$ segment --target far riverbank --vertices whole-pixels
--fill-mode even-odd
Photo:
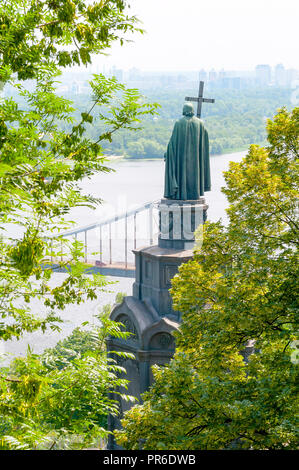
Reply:
[[[163,156],[141,157],[133,157],[125,155],[104,155],[104,157],[112,161],[121,160],[136,161],[160,161],[160,160],[164,161],[164,157]],[[236,153],[242,152],[246,152],[250,149],[248,145],[240,147],[236,148],[231,148],[224,152],[216,154],[211,154],[210,157],[219,157]],[[264,142],[258,142],[253,145],[263,146],[262,147],[266,145],[266,141],[262,141]]]

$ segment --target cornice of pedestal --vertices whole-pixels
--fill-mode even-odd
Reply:
[[[188,260],[193,256],[193,249],[185,250],[178,250],[171,248],[162,248],[157,245],[152,246],[154,245],[132,250],[134,254],[138,254],[143,253],[150,257],[171,260],[179,258],[183,263],[185,259]]]
[[[191,206],[198,205],[206,205],[206,201],[204,197],[199,198],[201,199],[193,200],[184,200],[172,199],[162,198],[159,204],[166,205],[181,205],[179,206],[188,205],[193,205]]]

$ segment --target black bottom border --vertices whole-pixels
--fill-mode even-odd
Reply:
[[[78,467],[84,465],[93,465],[93,469],[102,468],[116,467],[131,468],[145,468],[149,466],[174,468],[175,465],[179,465],[196,468],[209,469],[211,465],[228,465],[230,469],[243,467],[244,465],[267,466],[273,463],[284,466],[298,457],[298,450],[268,450],[264,451],[250,450],[203,451],[199,450],[191,451],[184,450],[178,451],[129,451],[119,450],[115,451],[103,450],[65,451],[54,451],[1,451],[0,456],[2,465],[6,459],[10,465],[23,464],[30,464],[30,468],[47,464],[53,464],[58,467],[68,465],[74,462]]]

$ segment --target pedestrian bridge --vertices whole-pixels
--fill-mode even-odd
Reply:
[[[159,201],[148,202],[133,209],[103,220],[100,220],[88,225],[73,228],[64,232],[52,239],[52,248],[58,249],[60,260],[54,257],[51,252],[51,265],[56,268],[55,271],[65,271],[63,267],[60,268],[58,261],[63,262],[67,262],[69,254],[65,240],[73,239],[83,243],[84,253],[84,260],[87,265],[87,273],[98,272],[102,274],[110,276],[129,277],[135,277],[135,269],[134,256],[132,250],[137,249],[143,246],[157,244],[159,221],[158,205]]]

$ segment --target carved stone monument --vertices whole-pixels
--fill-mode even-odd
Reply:
[[[133,295],[125,297],[121,303],[114,306],[110,318],[115,321],[121,322],[132,335],[126,341],[109,337],[107,341],[107,351],[126,351],[134,354],[135,359],[126,360],[117,356],[115,358],[127,371],[126,377],[130,382],[127,393],[137,397],[141,403],[141,394],[149,388],[153,380],[151,366],[155,364],[162,365],[169,362],[175,351],[175,344],[172,332],[179,328],[181,318],[179,312],[174,311],[170,294],[171,280],[178,271],[180,264],[192,259],[194,240],[194,230],[206,220],[207,205],[203,196],[205,191],[210,190],[210,178],[208,136],[201,120],[194,116],[192,104],[185,104],[184,109],[184,117],[176,123],[165,156],[166,161],[165,180],[165,196],[159,204],[159,232],[158,245],[135,250],[136,277],[133,287]],[[109,430],[121,427],[120,419],[124,413],[132,404],[124,401],[120,401],[120,417],[109,416]],[[113,437],[109,437],[108,449],[118,449]],[[118,400],[118,394],[111,395]]]

